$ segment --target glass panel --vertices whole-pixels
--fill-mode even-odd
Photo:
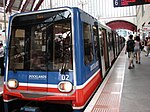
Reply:
[[[24,44],[25,34],[25,30],[21,29],[16,29],[18,30],[13,30],[14,34],[14,35],[11,41],[11,45],[10,52],[11,50],[9,57],[10,55],[10,65],[12,68],[13,69],[23,69],[24,67],[24,53],[25,55],[24,50]]]
[[[46,26],[43,24],[39,24],[37,25],[32,27],[31,30],[31,38],[32,36],[30,43],[30,69],[33,70],[44,70],[48,69],[46,67]]]
[[[57,69],[62,69],[62,67],[65,67],[66,70],[71,69],[72,71],[72,51],[71,30],[70,23],[58,23],[60,24],[55,24],[53,27],[54,31],[53,34],[53,40],[50,40],[49,45],[50,43],[49,48],[52,50],[49,50],[50,55],[49,56],[50,60],[48,60],[48,69],[51,70],[49,69],[54,69],[59,70]],[[51,44],[52,43],[54,44]],[[54,53],[51,53],[52,52]]]
[[[84,63],[87,64],[91,63],[93,60],[93,47],[92,43],[91,30],[90,25],[86,23],[83,24],[83,28],[84,42]]]
[[[9,57],[10,61],[9,69],[16,70],[14,69],[27,70],[57,70],[57,71],[63,68],[63,69],[68,70],[73,68],[72,61],[72,44],[71,23],[71,13],[68,11],[57,11],[55,12],[49,12],[40,14],[21,16],[17,16],[13,21],[12,26],[12,30],[10,40],[10,53]],[[34,17],[39,17],[37,18]]]
[[[97,30],[95,26],[93,26],[93,31],[94,43],[95,55],[97,61],[98,59],[98,42],[97,37],[98,39],[98,34]]]

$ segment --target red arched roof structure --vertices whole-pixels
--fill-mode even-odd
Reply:
[[[130,30],[134,32],[137,31],[137,26],[130,22],[122,20],[114,20],[116,21],[112,21],[105,24],[107,25],[114,30],[119,29],[126,29]]]

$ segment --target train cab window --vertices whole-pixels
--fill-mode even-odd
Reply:
[[[72,62],[72,42],[71,27],[70,22],[65,22],[67,23],[63,23],[55,24],[54,28],[53,37],[54,35],[53,40],[53,69],[61,69],[62,65],[63,66],[67,67],[64,69],[71,70],[73,69]]]
[[[30,60],[30,69],[33,70],[46,70],[46,66],[45,62],[46,63],[45,59],[46,55],[46,30],[45,30],[46,28],[47,27],[42,24],[38,24],[38,25],[33,26],[31,29],[32,32],[31,33],[32,38],[30,40],[30,55],[29,60],[30,58],[29,62]]]
[[[91,63],[93,60],[93,56],[94,58],[93,54],[93,50],[92,39],[91,34],[92,36],[91,31],[91,29],[89,24],[85,23],[83,23],[83,34],[84,38],[83,36],[84,40],[84,62],[86,65]]]
[[[42,14],[39,13],[38,15],[42,15],[41,18],[37,18],[37,14],[18,16],[13,19],[11,32],[11,36],[9,46],[9,69],[13,70],[17,69],[20,70],[41,71],[58,71],[64,67],[65,65],[65,70],[73,70],[72,42],[71,21],[71,12],[66,10],[61,11],[47,12],[45,12]]]

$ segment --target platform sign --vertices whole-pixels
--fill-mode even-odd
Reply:
[[[150,4],[150,0],[113,0],[114,2],[114,7],[121,7],[128,6],[139,5],[146,4]]]

